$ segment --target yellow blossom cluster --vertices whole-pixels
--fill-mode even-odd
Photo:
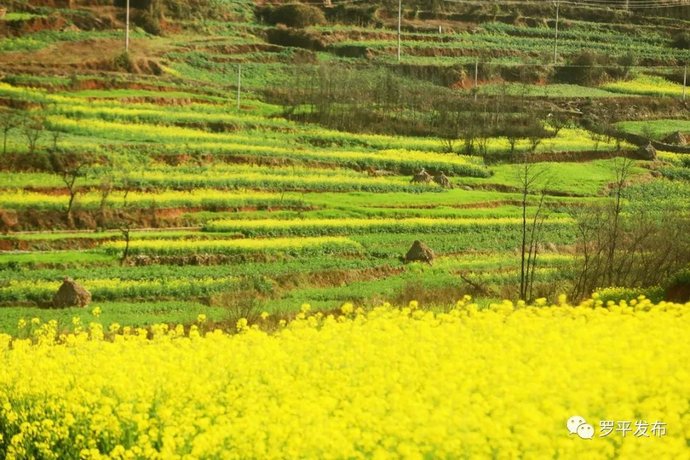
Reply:
[[[62,334],[54,321],[42,325],[30,320],[32,335],[22,338],[0,335],[0,457],[9,459],[114,458],[188,459],[217,458],[381,458],[523,459],[687,458],[690,434],[690,304],[652,303],[645,299],[607,306],[595,298],[573,307],[561,296],[553,306],[542,298],[535,306],[505,302],[482,309],[465,297],[449,312],[429,312],[415,302],[402,309],[385,305],[366,311],[349,303],[329,315],[303,305],[295,321],[278,323],[278,330],[267,332],[240,319],[230,333],[211,329],[203,316],[190,328],[159,325],[150,329],[78,324],[74,333]],[[598,422],[606,420],[664,422],[664,434],[644,436],[616,432],[603,436]],[[570,434],[565,423],[573,416],[582,417],[595,428],[592,440]]]

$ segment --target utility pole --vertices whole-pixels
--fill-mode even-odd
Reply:
[[[130,0],[127,0],[126,5],[126,24],[125,45],[125,50],[128,54],[129,50],[130,32]]]
[[[683,99],[685,102],[686,98],[687,82],[688,72],[688,68],[687,63],[684,68],[683,90]]]
[[[401,60],[401,32],[402,10],[402,0],[399,0],[398,5],[398,38],[397,57],[397,61],[400,62]]]
[[[560,1],[558,0],[556,2],[556,15],[555,30],[554,51],[554,67],[557,63],[558,43],[559,11]]]
[[[477,100],[478,88],[478,73],[479,57],[477,57],[475,63],[474,85],[474,98],[475,102]]]
[[[242,77],[241,70],[241,64],[238,64],[237,86],[237,110],[239,111],[241,108],[241,75]]]

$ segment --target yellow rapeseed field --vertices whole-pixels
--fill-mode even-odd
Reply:
[[[467,298],[446,314],[420,310],[414,302],[400,310],[384,305],[365,313],[347,303],[336,314],[309,314],[306,304],[295,321],[277,323],[278,330],[268,333],[239,319],[236,334],[213,331],[202,316],[190,332],[178,327],[155,326],[152,339],[143,330],[93,324],[66,336],[51,323],[24,322],[24,338],[0,337],[0,456],[10,459],[123,458],[199,459],[204,458],[304,458],[589,459],[612,458],[649,459],[688,459],[690,434],[690,304],[652,303],[646,300],[607,306],[595,299],[570,307],[562,297],[557,305],[496,304],[481,310]],[[593,431],[578,431],[590,440],[568,432],[566,422],[575,415],[593,426]],[[263,322],[277,324],[263,314]]]

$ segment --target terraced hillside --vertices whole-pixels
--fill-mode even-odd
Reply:
[[[200,313],[217,322],[263,312],[290,317],[304,302],[319,310],[337,309],[346,301],[362,306],[386,299],[401,304],[414,299],[426,306],[443,305],[470,293],[485,300],[520,297],[525,234],[529,239],[530,299],[573,291],[582,268],[583,209],[622,198],[636,219],[635,203],[664,213],[672,201],[675,216],[686,217],[690,193],[690,149],[683,146],[690,127],[682,76],[690,51],[677,38],[690,23],[648,11],[625,12],[570,5],[562,8],[555,66],[553,9],[529,3],[492,8],[449,3],[434,11],[407,5],[403,15],[399,63],[396,11],[380,6],[334,2],[311,27],[286,27],[276,22],[278,7],[245,1],[223,2],[201,19],[165,3],[163,17],[136,8],[130,53],[123,54],[124,9],[99,2],[14,2],[0,22],[0,96],[3,154],[0,163],[0,280],[1,330],[13,332],[20,317],[57,318],[67,329],[77,310],[45,310],[66,275],[88,288],[105,321],[139,326],[155,322],[192,323]],[[672,246],[679,259],[656,270],[669,278],[630,282],[633,289],[663,296],[672,272],[683,265],[685,253]],[[435,252],[433,264],[405,263],[404,256],[417,239]],[[651,140],[654,154],[643,149]]]

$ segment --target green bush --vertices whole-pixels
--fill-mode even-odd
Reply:
[[[298,29],[291,29],[281,24],[274,28],[267,31],[267,39],[269,43],[282,46],[291,47],[302,48],[314,51],[321,51],[325,49],[325,45],[321,39],[321,35],[317,32]]]
[[[607,56],[593,52],[594,51],[585,50],[574,56],[565,66],[561,67],[557,70],[556,78],[562,82],[583,85],[597,85],[603,82],[608,76],[606,67],[609,63],[609,59]]]
[[[162,29],[160,21],[160,17],[155,13],[144,11],[137,14],[132,14],[132,22],[136,25],[141,28],[148,33],[154,35],[162,35]]]
[[[673,37],[671,45],[675,48],[682,49],[686,49],[690,50],[690,32],[679,32]]]
[[[303,28],[311,26],[325,24],[326,20],[322,10],[314,6],[297,3],[291,3],[279,6],[272,10],[268,16],[268,22],[274,25],[283,24],[289,27],[298,28]]]
[[[116,70],[121,71],[127,72],[131,73],[135,71],[136,65],[132,57],[129,53],[125,51],[118,55],[113,58],[113,65]]]

